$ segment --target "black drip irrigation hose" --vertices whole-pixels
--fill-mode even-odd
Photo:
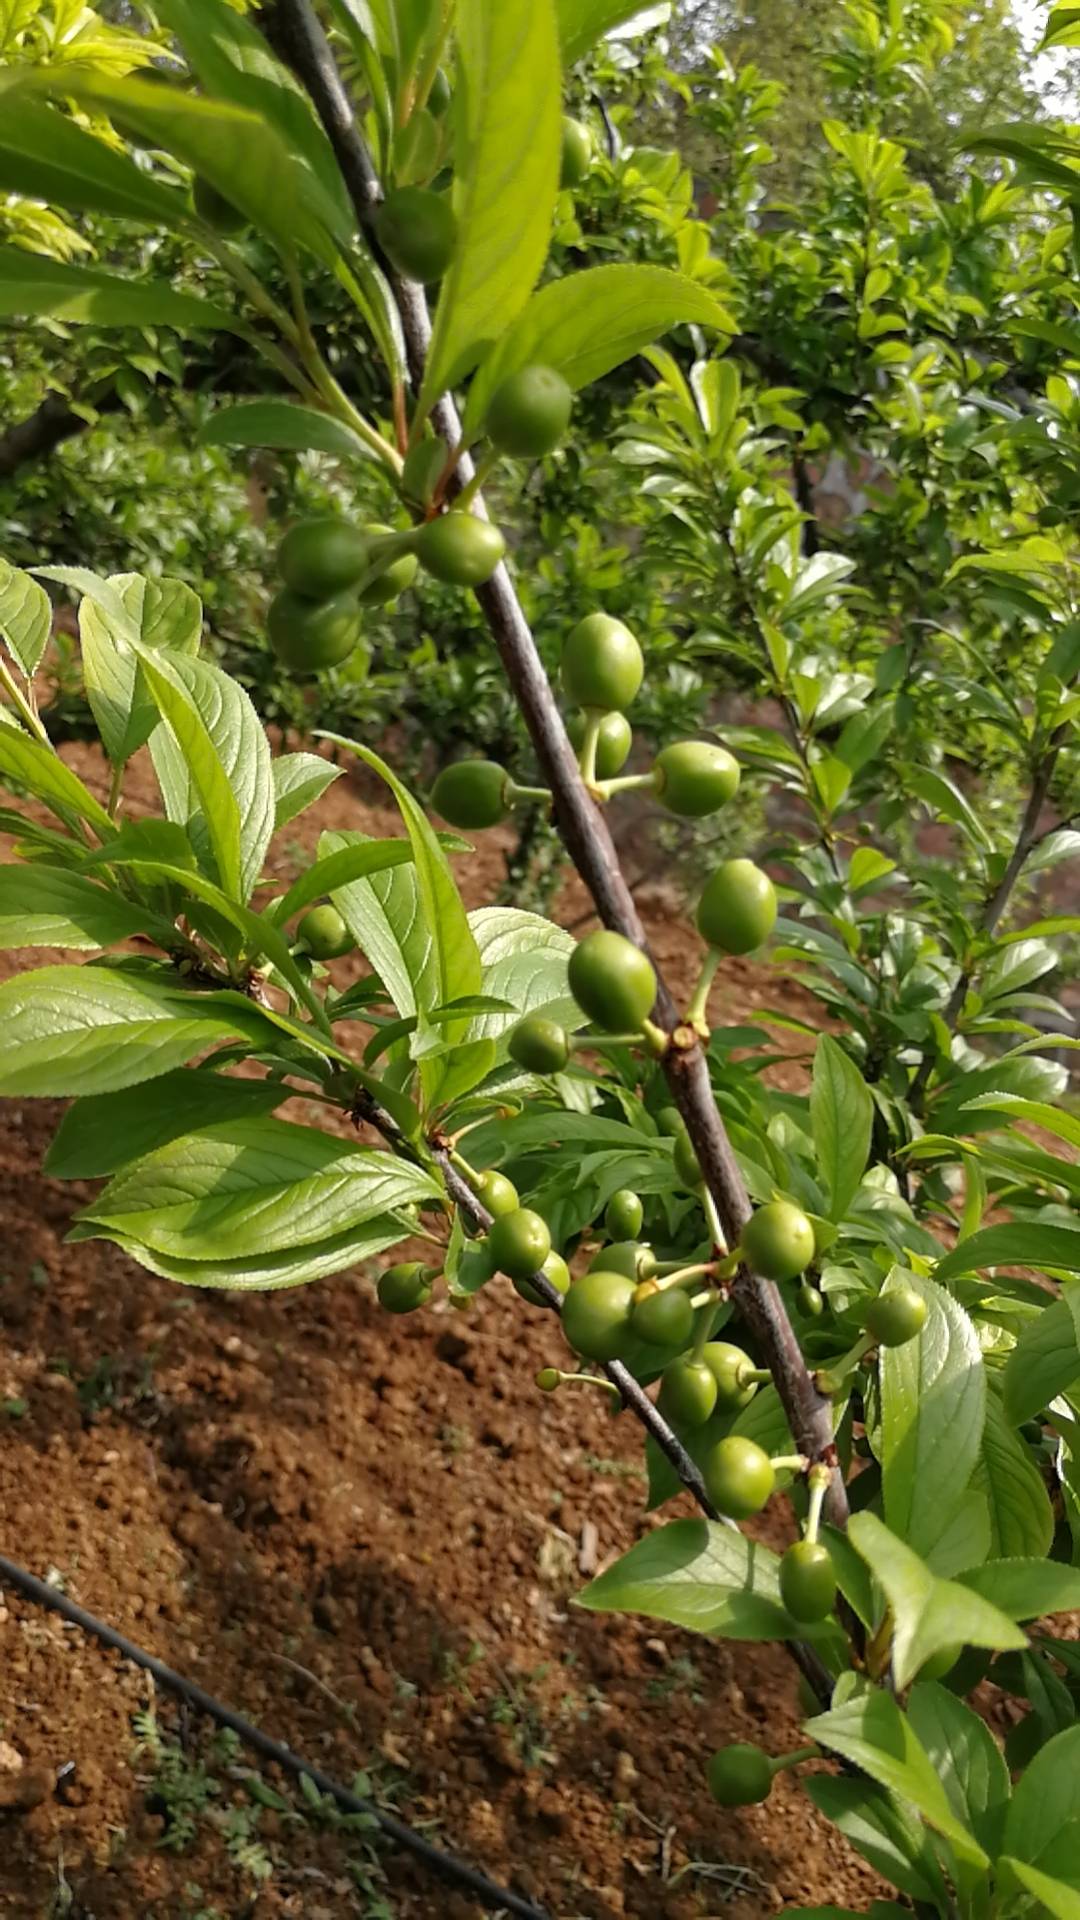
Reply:
[[[545,1910],[499,1885],[454,1854],[433,1845],[400,1820],[371,1801],[357,1795],[290,1750],[188,1679],[71,1600],[59,1590],[0,1555],[0,1580],[35,1603],[62,1616],[151,1675],[156,1682],[201,1713],[233,1731],[249,1748],[294,1776],[307,1776],[323,1794],[331,1796],[344,1810],[369,1816],[389,1839],[424,1863],[434,1874],[471,1892],[488,1911],[501,1911],[524,1920],[552,1920]]]

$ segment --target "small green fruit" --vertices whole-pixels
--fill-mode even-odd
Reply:
[[[674,1155],[675,1170],[680,1180],[686,1185],[694,1189],[698,1188],[702,1182],[702,1174],[699,1162],[688,1132],[685,1128],[675,1136]]]
[[[640,1031],[654,1004],[656,995],[656,976],[648,957],[634,944],[618,933],[603,928],[588,935],[575,947],[568,964],[568,982],[571,993],[587,1017],[607,1032]]]
[[[312,909],[303,916],[297,926],[297,937],[315,960],[324,961],[339,957],[353,950],[356,944],[342,916],[332,905],[326,904]]]
[[[489,580],[505,555],[505,540],[497,527],[475,515],[460,511],[443,514],[427,522],[418,535],[416,551],[421,564],[436,579],[446,584],[467,587],[479,585]]]
[[[418,1262],[398,1264],[383,1271],[377,1284],[377,1293],[380,1304],[388,1311],[395,1314],[408,1313],[427,1303],[432,1294],[432,1275],[424,1265]]]
[[[455,762],[443,770],[436,779],[431,794],[431,803],[435,811],[453,826],[472,830],[494,826],[505,818],[509,810],[506,794],[508,775],[502,767],[491,761],[478,759]]]
[[[674,1138],[687,1131],[685,1121],[678,1108],[671,1106],[666,1106],[659,1111],[656,1117],[657,1125],[661,1134]]]
[[[563,686],[570,700],[584,708],[603,712],[621,711],[631,704],[640,688],[644,674],[644,658],[638,641],[622,622],[600,611],[584,617],[573,629],[565,642],[561,664]]]
[[[706,1770],[710,1795],[722,1806],[731,1808],[764,1802],[770,1794],[774,1773],[771,1758],[759,1747],[749,1743],[735,1743],[719,1750],[711,1756]]]
[[[801,1540],[790,1546],[781,1558],[779,1577],[780,1596],[787,1610],[797,1621],[809,1623],[823,1619],[832,1611],[836,1596],[836,1579],[830,1554],[824,1544]]]
[[[700,1361],[684,1358],[671,1363],[662,1374],[658,1404],[661,1413],[678,1428],[691,1431],[704,1425],[715,1409],[717,1394],[715,1379],[707,1365]]]
[[[613,1194],[607,1205],[604,1218],[605,1229],[614,1241],[636,1240],[641,1231],[644,1215],[643,1204],[638,1194],[628,1189],[622,1189]]]
[[[706,884],[698,907],[697,924],[702,936],[710,946],[733,955],[745,954],[762,945],[772,930],[777,916],[777,901],[774,886],[768,875],[748,859],[733,859],[722,864]]]
[[[741,1238],[742,1251],[748,1263],[762,1278],[776,1282],[796,1279],[813,1260],[815,1248],[813,1227],[806,1215],[789,1201],[777,1200],[759,1208],[744,1227]]]
[[[745,1378],[753,1365],[748,1355],[740,1348],[730,1343],[717,1341],[707,1343],[702,1352],[702,1359],[713,1375],[717,1388],[717,1408],[725,1412],[735,1412],[747,1405],[757,1392],[757,1383]]]
[[[702,818],[722,808],[733,796],[739,785],[740,773],[739,764],[725,748],[700,741],[687,741],[672,744],[661,751],[654,763],[652,777],[656,792],[666,806],[677,815],[688,818]]]
[[[601,1361],[612,1361],[624,1350],[631,1332],[631,1318],[637,1282],[617,1272],[594,1269],[572,1283],[565,1297],[562,1315],[563,1332],[571,1347],[586,1357]]]
[[[622,713],[611,711],[601,717],[596,749],[595,768],[597,780],[613,779],[625,764],[631,749],[633,737],[630,725]],[[578,710],[567,719],[567,730],[571,743],[579,754],[584,743],[586,724],[585,715]]]
[[[528,1015],[512,1030],[508,1044],[509,1055],[518,1064],[530,1072],[547,1075],[561,1072],[567,1063],[570,1055],[570,1043],[566,1030],[557,1023],[540,1015]]]
[[[565,115],[562,122],[562,140],[560,170],[560,188],[565,189],[577,186],[584,178],[591,166],[593,155],[593,143],[590,131],[581,121]]]
[[[757,1513],[765,1506],[775,1487],[775,1474],[770,1458],[759,1445],[740,1435],[728,1435],[710,1449],[700,1464],[709,1498],[721,1514],[736,1520],[747,1518]]]
[[[518,1192],[512,1181],[495,1169],[491,1168],[478,1174],[474,1186],[477,1197],[493,1216],[498,1216],[516,1211],[520,1205]]]
[[[504,453],[516,458],[538,458],[552,451],[562,440],[569,424],[573,401],[572,390],[559,372],[544,365],[529,365],[506,377],[496,389],[487,411],[486,430],[494,446]]]
[[[551,1251],[550,1232],[544,1219],[532,1209],[520,1208],[495,1217],[488,1235],[488,1247],[493,1267],[505,1273],[512,1279],[525,1279],[542,1267]]]
[[[367,586],[360,590],[358,597],[362,606],[383,606],[388,604],[413,583],[418,569],[418,560],[413,552],[403,552],[390,560]],[[394,535],[395,530],[385,524],[371,523],[361,528],[361,535],[368,543]],[[374,556],[369,543],[367,565],[373,564]]]
[[[295,593],[308,599],[317,600],[332,596],[351,588],[367,569],[369,562],[368,542],[358,528],[339,515],[321,515],[298,522],[283,537],[277,552],[277,566],[285,585]]]
[[[571,1279],[569,1268],[560,1254],[552,1250],[545,1259],[540,1269],[559,1293],[565,1296],[569,1290]],[[546,1307],[548,1303],[544,1301],[531,1281],[514,1278],[513,1283],[516,1292],[530,1304],[539,1307]]]
[[[376,214],[375,227],[379,243],[394,269],[406,277],[425,284],[440,279],[451,262],[457,240],[457,220],[449,201],[428,188],[412,185],[399,188],[389,194]]]
[[[864,1328],[884,1347],[897,1347],[906,1343],[920,1332],[927,1318],[926,1300],[914,1288],[902,1284],[877,1296],[869,1305],[864,1315]]]
[[[638,1241],[611,1242],[600,1248],[590,1264],[590,1271],[604,1271],[621,1274],[632,1279],[637,1283],[654,1276],[656,1265],[655,1255],[650,1247]]]
[[[295,672],[313,673],[343,663],[356,647],[361,631],[359,604],[354,594],[346,592],[321,600],[306,599],[287,588],[275,595],[268,611],[267,626],[271,648],[279,660]]]
[[[662,1347],[682,1348],[687,1344],[693,1331],[694,1313],[690,1300],[686,1293],[677,1288],[670,1288],[646,1296],[635,1303],[632,1319],[632,1328],[635,1336],[650,1344]]]

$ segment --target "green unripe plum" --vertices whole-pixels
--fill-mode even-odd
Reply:
[[[453,826],[469,829],[487,828],[495,825],[505,818],[509,810],[506,794],[508,779],[506,771],[496,763],[478,759],[454,762],[439,774],[432,789],[431,802],[434,809]]]
[[[361,530],[339,515],[328,514],[309,518],[297,523],[283,537],[277,552],[277,566],[285,585],[295,593],[313,600],[330,597],[351,588],[368,568],[370,561],[368,542]]]
[[[777,916],[777,901],[774,886],[768,875],[748,859],[733,859],[722,864],[706,884],[698,908],[697,923],[700,933],[709,945],[729,954],[742,955],[762,945],[772,930]]]
[[[835,1603],[837,1583],[830,1554],[824,1544],[803,1539],[790,1546],[781,1558],[779,1577],[780,1596],[787,1610],[797,1621],[809,1623],[823,1619],[831,1612]]]
[[[425,284],[440,279],[450,264],[457,242],[457,219],[449,200],[427,188],[411,184],[389,193],[376,215],[375,228],[380,245],[394,269],[406,277]]]
[[[540,1269],[559,1293],[565,1296],[571,1284],[571,1278],[569,1268],[560,1254],[552,1250],[545,1259]],[[544,1301],[531,1281],[515,1278],[512,1283],[517,1293],[532,1306],[545,1307],[548,1303]]]
[[[630,753],[633,737],[630,725],[622,713],[611,710],[602,716],[596,747],[595,772],[599,780],[612,779],[620,772]],[[579,754],[584,743],[586,724],[585,714],[576,712],[567,719],[567,731],[572,744]]]
[[[655,1255],[650,1247],[638,1241],[608,1243],[600,1249],[590,1263],[590,1270],[601,1270],[621,1274],[638,1282],[653,1277],[656,1267]]]
[[[413,583],[418,569],[418,560],[413,552],[401,552],[391,559],[368,585],[359,591],[358,598],[362,606],[386,606]],[[371,523],[361,529],[362,537],[369,543],[392,536],[395,530],[383,524]],[[374,561],[374,555],[369,544],[365,571]]]
[[[640,1031],[653,1006],[656,996],[656,975],[648,957],[623,935],[602,928],[588,935],[576,945],[568,963],[568,982],[571,994],[587,1017],[606,1032]]]
[[[551,1251],[550,1232],[544,1219],[533,1210],[520,1207],[513,1211],[496,1216],[488,1233],[488,1247],[493,1266],[505,1273],[512,1279],[525,1279],[542,1267]]]
[[[203,176],[195,174],[192,187],[192,197],[195,210],[201,219],[223,236],[236,234],[250,224],[248,216],[207,180]]]
[[[690,1300],[686,1293],[676,1287],[650,1294],[636,1301],[631,1318],[634,1335],[651,1345],[681,1348],[687,1344],[693,1331],[694,1313]]]
[[[563,116],[560,170],[560,187],[564,189],[577,186],[589,171],[593,156],[593,143],[590,131],[582,122],[570,116]]]
[[[562,682],[569,699],[583,708],[604,712],[621,711],[631,704],[640,688],[644,674],[644,659],[638,640],[622,622],[602,612],[596,612],[585,617],[573,628],[565,643],[561,663]]]
[[[715,1409],[717,1395],[715,1378],[703,1362],[684,1357],[671,1363],[662,1374],[658,1405],[662,1414],[678,1428],[691,1431],[704,1425]]]
[[[724,747],[700,741],[676,742],[663,749],[654,762],[652,777],[655,790],[665,806],[677,815],[688,818],[701,818],[722,808],[733,796],[739,786],[740,772],[738,763]]]
[[[676,1138],[682,1133],[686,1133],[686,1123],[680,1111],[675,1106],[666,1106],[660,1110],[656,1117],[659,1131],[666,1136]]]
[[[800,1310],[810,1318],[821,1318],[825,1309],[825,1299],[821,1290],[808,1281],[802,1280],[797,1295]]]
[[[518,1023],[510,1035],[508,1047],[511,1058],[528,1071],[540,1074],[552,1074],[562,1071],[569,1059],[570,1045],[566,1030],[557,1023],[540,1015],[528,1015]]]
[[[876,1297],[865,1311],[863,1323],[867,1331],[884,1347],[895,1347],[905,1344],[920,1332],[927,1318],[926,1300],[912,1286],[900,1285]]]
[[[617,1272],[594,1269],[572,1283],[565,1297],[562,1314],[563,1332],[571,1347],[586,1357],[600,1361],[614,1360],[625,1348],[631,1333],[631,1319],[636,1288],[636,1281]]]
[[[614,1241],[635,1240],[641,1231],[644,1215],[643,1205],[638,1193],[628,1189],[621,1189],[612,1195],[607,1205],[604,1218],[605,1229]]]
[[[740,1348],[730,1343],[718,1341],[706,1343],[702,1353],[702,1359],[716,1381],[718,1410],[735,1413],[748,1404],[757,1391],[757,1382],[745,1379],[753,1364],[748,1355]]]
[[[447,446],[441,439],[429,437],[420,440],[410,449],[405,458],[401,478],[401,488],[404,498],[418,505],[426,506],[430,503],[437,483],[446,465],[448,454]]]
[[[706,1770],[710,1795],[721,1806],[732,1808],[764,1802],[770,1794],[774,1773],[771,1758],[759,1747],[749,1743],[735,1743],[719,1750],[711,1756]]]
[[[759,1445],[741,1435],[728,1435],[709,1449],[701,1463],[702,1473],[710,1499],[721,1514],[736,1520],[747,1518],[761,1511],[774,1491],[775,1473],[770,1458]]]
[[[430,1271],[418,1261],[400,1264],[384,1270],[376,1284],[379,1303],[388,1311],[395,1314],[408,1313],[427,1303],[432,1294],[432,1277]]]
[[[505,554],[505,540],[497,527],[475,515],[464,512],[450,512],[428,521],[421,530],[417,541],[416,552],[421,564],[436,579],[445,584],[467,587],[483,584],[492,576]]]
[[[682,1182],[692,1188],[700,1187],[702,1180],[702,1173],[698,1159],[688,1133],[685,1128],[675,1136],[674,1159],[676,1173]]]
[[[268,611],[267,624],[271,648],[280,661],[295,672],[313,673],[343,663],[356,647],[361,631],[359,604],[355,595],[348,592],[317,600],[307,599],[287,588],[275,595]]]
[[[324,961],[339,957],[353,950],[356,944],[342,916],[332,905],[327,904],[313,908],[304,915],[298,924],[296,937],[316,960]]]
[[[741,1238],[742,1251],[748,1263],[762,1278],[776,1282],[796,1279],[813,1260],[815,1248],[813,1227],[806,1215],[790,1202],[778,1200],[759,1207],[744,1227]]]
[[[569,424],[573,401],[572,390],[562,375],[552,368],[538,364],[524,367],[506,377],[495,390],[487,412],[486,430],[494,446],[504,453],[516,458],[537,458],[551,452],[562,440]]]
[[[493,1216],[498,1216],[516,1211],[520,1205],[518,1192],[513,1182],[492,1167],[478,1174],[474,1186],[477,1197]]]

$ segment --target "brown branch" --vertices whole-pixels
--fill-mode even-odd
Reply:
[[[556,701],[506,567],[502,567],[476,592],[552,793],[557,824],[571,859],[588,887],[602,921],[647,951],[647,938],[621,870],[606,820],[587,792]],[[681,1027],[674,1000],[657,969],[658,991],[654,1017],[685,1044],[670,1044],[662,1064],[730,1243],[735,1246],[753,1209],[712,1092],[707,1061],[695,1034]],[[330,48],[310,0],[276,0],[272,10],[276,42],[306,88],[332,144],[359,221],[368,228],[381,189]],[[812,1459],[834,1461],[831,1402],[820,1395],[806,1366],[778,1288],[742,1268],[735,1286],[736,1300],[770,1367],[798,1450]],[[419,391],[430,341],[430,321],[423,289],[391,275],[402,324],[411,380]],[[446,394],[433,412],[433,421],[451,446],[460,441],[460,424],[452,397]],[[834,1470],[827,1503],[828,1518],[842,1527],[849,1508],[841,1474]],[[455,474],[459,486],[471,479],[471,463],[463,458]],[[473,510],[485,511],[478,495]]]

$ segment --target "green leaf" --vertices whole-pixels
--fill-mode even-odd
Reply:
[[[863,846],[856,849],[852,856],[849,871],[849,884],[853,893],[860,891],[895,870],[897,863],[878,849]]]
[[[788,1616],[779,1598],[779,1561],[772,1551],[735,1530],[710,1521],[682,1519],[661,1527],[646,1536],[582,1591],[575,1604],[595,1611],[640,1613],[695,1631],[731,1639],[759,1640],[812,1637]]]
[[[342,770],[323,757],[303,752],[280,754],[273,759],[271,770],[274,784],[275,803],[274,832],[278,831],[316,802],[335,780],[341,776]]]
[[[158,1254],[139,1243],[126,1241],[118,1232],[90,1223],[72,1230],[68,1239],[111,1239],[144,1268],[178,1284],[236,1291],[264,1291],[305,1284],[346,1271],[401,1241],[407,1231],[398,1216],[381,1215],[326,1240],[262,1256],[197,1261]]]
[[[934,812],[964,829],[973,843],[986,848],[992,847],[992,838],[959,788],[945,776],[928,768],[913,768],[908,770],[908,785]]]
[[[313,408],[281,400],[260,400],[227,406],[213,413],[198,431],[197,443],[206,446],[264,447],[300,451],[319,451],[347,461],[370,461],[374,456],[367,444],[347,426],[332,417]]]
[[[363,836],[344,835],[323,837],[328,841],[333,837],[339,837],[347,843],[319,859],[297,879],[274,909],[273,917],[276,923],[282,925],[313,901],[327,895],[334,895],[359,880],[376,873],[412,863],[413,851],[410,843],[402,840],[368,840]]]
[[[1055,1300],[1022,1330],[1016,1345],[1008,1355],[1004,1376],[1004,1409],[1006,1418],[1015,1425],[1040,1413],[1058,1396],[1080,1381],[1080,1346],[1077,1328],[1069,1300]]]
[[[561,152],[561,82],[553,0],[459,0],[457,15],[457,77],[462,97],[458,108],[455,165],[455,204],[458,220],[458,242],[439,294],[420,405],[425,411],[479,361],[484,351],[519,313],[537,281],[549,247]]]
[[[931,1760],[893,1696],[876,1689],[858,1696],[804,1724],[807,1736],[850,1761],[899,1798],[915,1805],[927,1821],[953,1845],[959,1856],[977,1866],[989,1867],[989,1858],[970,1830],[955,1814]]]
[[[925,1298],[928,1312],[922,1331],[912,1340],[881,1352],[882,1460],[884,1513],[887,1524],[917,1552],[928,1552],[961,1502],[980,1454],[986,1403],[986,1383],[978,1334],[963,1308],[936,1283],[895,1270],[895,1283],[911,1286]]]
[[[160,718],[128,636],[133,629],[146,645],[196,653],[202,632],[202,607],[197,595],[184,583],[176,579],[149,580],[138,574],[115,575],[103,584],[111,591],[104,601],[96,593],[86,592],[78,609],[85,689],[106,752],[113,765],[122,766],[149,738]],[[111,596],[117,596],[128,618],[119,626],[111,612]]]
[[[316,208],[323,224],[342,246],[349,246],[356,220],[329,141],[302,87],[277,59],[252,22],[224,0],[158,0],[157,13],[178,39],[205,93],[251,111],[276,131],[289,154],[302,161],[310,173],[303,196]]]
[[[1054,1534],[1054,1516],[1043,1478],[1029,1452],[1004,1415],[997,1397],[989,1396],[982,1441],[982,1456],[976,1467],[972,1484],[986,1495],[991,1529],[991,1550],[996,1559],[1048,1555]]]
[[[1069,1822],[1080,1819],[1080,1725],[1072,1726],[1057,1734],[1041,1748],[1016,1783],[1004,1830],[1003,1851],[1021,1861],[1036,1865]]]
[[[205,179],[288,256],[299,246],[310,248],[331,265],[336,251],[327,238],[330,203],[319,182],[271,124],[249,109],[138,79],[116,77],[70,65],[45,71],[48,84],[133,129],[149,146],[166,149]]]
[[[957,1575],[958,1582],[977,1592],[1009,1617],[1018,1621],[1037,1619],[1049,1614],[1080,1610],[1080,1569],[1046,1559],[1008,1559],[990,1561]]]
[[[859,1185],[869,1153],[873,1111],[872,1098],[855,1063],[829,1035],[823,1034],[817,1042],[810,1099],[810,1118],[818,1166],[829,1190],[829,1218],[842,1220]]]
[[[96,212],[171,228],[183,221],[186,209],[180,189],[167,186],[140,168],[126,155],[85,130],[59,109],[6,90],[0,129],[0,189],[80,212]]]
[[[240,1038],[265,1045],[269,1028],[253,1006],[223,1004],[221,995],[189,993],[156,974],[112,971],[104,967],[60,965],[19,975],[0,986],[0,1093],[11,1095],[64,1096],[109,1092],[158,1077],[223,1040]]]
[[[938,1774],[956,1816],[968,1826],[992,1858],[998,1853],[1011,1790],[1009,1773],[1004,1759],[986,1723],[947,1688],[932,1682],[919,1682],[912,1690],[907,1703],[908,1720]]]
[[[801,1786],[811,1801],[875,1870],[914,1901],[936,1906],[941,1892],[941,1877],[926,1830],[908,1806],[873,1781],[820,1773],[802,1775]]]
[[[1007,1869],[1055,1920],[1080,1920],[1080,1890],[1039,1870],[1026,1862],[1004,1855],[998,1862],[999,1873]]]
[[[612,265],[582,270],[549,283],[537,290],[478,370],[470,386],[464,421],[467,433],[481,427],[494,390],[510,374],[527,365],[538,363],[557,369],[572,388],[581,389],[629,359],[678,324],[690,323],[725,332],[734,332],[734,323],[707,288],[669,269],[647,265]]]
[[[937,1578],[923,1560],[873,1514],[867,1511],[852,1515],[847,1535],[867,1564],[885,1594],[894,1617],[892,1659],[896,1686],[905,1688],[932,1655],[955,1642],[993,1648],[1025,1647],[1027,1638],[1011,1619],[970,1589],[956,1582]]]
[[[441,1189],[427,1172],[386,1152],[353,1148],[333,1135],[268,1117],[236,1120],[204,1127],[175,1139],[117,1175],[80,1218],[106,1227],[162,1256],[214,1261],[227,1248],[230,1259],[253,1259],[326,1240],[391,1211],[441,1199]]]
[[[12,727],[2,727],[0,731],[0,779],[6,778],[18,787],[42,800],[61,819],[67,811],[85,820],[101,835],[110,837],[114,829],[108,814],[80,780],[53,751]]]
[[[1034,1222],[1013,1222],[987,1228],[970,1236],[944,1257],[934,1271],[938,1283],[988,1267],[1006,1265],[1056,1269],[1080,1274],[1080,1230]]]
[[[101,949],[152,925],[158,918],[151,908],[139,906],[76,873],[35,863],[30,865],[0,865],[0,948],[51,947],[70,949]]]
[[[103,326],[169,326],[181,330],[244,332],[245,322],[240,314],[185,293],[176,292],[164,283],[64,263],[10,246],[0,246],[0,318],[47,317],[77,323],[93,323]]]
[[[29,678],[33,676],[44,654],[51,631],[52,611],[48,594],[30,575],[0,560],[0,632],[22,672]]]
[[[274,828],[274,793],[269,745],[263,727],[246,692],[222,670],[204,661],[174,654],[166,656],[140,645],[138,649],[149,688],[190,774],[201,808],[190,791],[184,805],[178,792],[166,797],[168,815],[189,829],[194,845],[212,850],[221,886],[231,898],[246,902],[261,872],[262,862]]]
[[[642,0],[556,0],[559,39],[563,64],[568,68],[604,36],[642,12]]]
[[[499,1059],[506,1056],[506,1037],[523,1014],[539,1012],[570,1029],[581,1025],[582,1015],[567,987],[567,963],[576,943],[571,935],[540,916],[513,908],[491,907],[472,911],[467,918],[478,949],[483,993],[506,1002],[513,1011],[488,1012],[471,1022],[470,1037],[496,1039]]]
[[[291,1089],[279,1081],[239,1079],[198,1067],[172,1071],[145,1085],[78,1099],[68,1107],[46,1155],[45,1168],[52,1178],[85,1180],[106,1177],[196,1127],[222,1124],[265,1116],[289,1097]]]

